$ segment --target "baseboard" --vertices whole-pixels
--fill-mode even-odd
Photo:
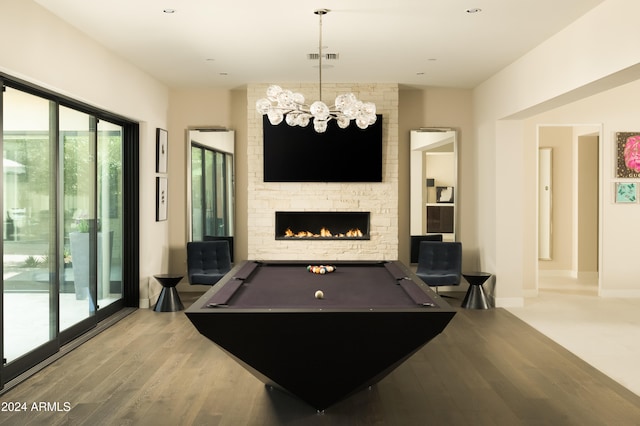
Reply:
[[[161,291],[161,289],[156,293],[152,295],[147,299],[139,299],[139,308],[143,308],[147,309],[152,307],[153,306],[154,306],[158,299]]]

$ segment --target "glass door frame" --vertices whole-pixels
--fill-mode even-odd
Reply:
[[[90,330],[124,307],[139,307],[139,128],[139,124],[124,117],[91,106],[15,78],[0,72],[0,136],[4,134],[3,118],[4,100],[3,94],[5,86],[52,101],[52,117],[50,121],[51,137],[55,137],[55,150],[50,155],[50,159],[56,166],[56,193],[51,197],[56,208],[55,228],[53,232],[55,259],[60,259],[55,265],[52,291],[50,295],[50,316],[57,335],[53,339],[7,364],[0,364],[0,389],[4,388],[5,384],[28,371],[46,364],[46,360],[60,352],[64,345]],[[62,269],[63,238],[61,228],[62,215],[59,210],[62,205],[62,193],[59,183],[62,179],[59,167],[60,143],[58,120],[60,106],[64,106],[84,112],[100,120],[105,120],[122,126],[122,225],[124,229],[122,245],[122,291],[121,298],[102,309],[96,310],[95,314],[61,332],[60,325],[58,296],[60,288]],[[4,316],[0,313],[0,353],[4,354]],[[4,279],[0,284],[0,307],[4,313]],[[4,186],[4,179],[0,175],[0,184]],[[4,248],[0,245],[0,254],[4,254]],[[4,228],[0,233],[4,238]],[[1,144],[5,137],[0,137]]]

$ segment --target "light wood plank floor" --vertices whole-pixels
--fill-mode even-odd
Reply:
[[[27,402],[28,412],[0,412],[0,424],[15,425],[385,425],[640,425],[640,398],[550,340],[504,309],[483,310],[460,310],[446,330],[381,382],[331,407],[323,415],[287,394],[266,387],[195,330],[183,313],[156,313],[150,310],[138,310],[43,370],[0,396],[0,402]],[[34,402],[69,404],[70,411],[31,411]],[[183,294],[185,306],[194,301]]]

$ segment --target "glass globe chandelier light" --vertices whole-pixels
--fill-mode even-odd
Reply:
[[[329,121],[334,119],[340,128],[347,128],[353,119],[359,128],[364,129],[376,122],[376,107],[374,103],[359,101],[353,93],[342,94],[337,96],[333,106],[327,106],[322,100],[322,17],[330,11],[326,9],[320,9],[313,12],[319,16],[319,43],[318,47],[319,67],[319,100],[307,105],[302,94],[286,90],[276,85],[272,85],[267,89],[266,98],[259,99],[256,103],[256,108],[259,113],[267,116],[272,125],[279,125],[284,119],[288,125],[306,127],[312,119],[315,131],[319,133],[325,132]]]

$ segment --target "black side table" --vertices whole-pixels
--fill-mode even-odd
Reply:
[[[163,287],[156,304],[154,308],[154,312],[173,312],[183,310],[184,308],[177,291],[176,286],[182,279],[184,275],[168,274],[159,274],[154,276]]]
[[[466,295],[461,306],[468,309],[487,309],[490,307],[484,291],[483,284],[493,275],[486,272],[479,272],[475,271],[473,272],[464,272],[462,275],[470,285]]]

